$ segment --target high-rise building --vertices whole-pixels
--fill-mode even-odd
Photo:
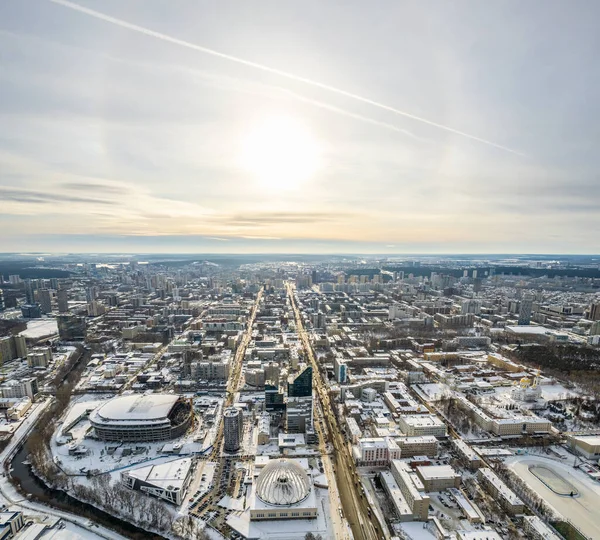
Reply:
[[[85,318],[69,314],[57,316],[57,321],[60,339],[67,341],[76,341],[85,340],[86,332],[86,327]]]
[[[335,378],[337,382],[343,384],[347,382],[347,365],[345,359],[335,356],[334,359],[334,368]]]
[[[600,335],[600,320],[597,320],[592,324],[589,335],[591,336]]]
[[[36,303],[32,304],[26,304],[21,307],[22,317],[28,319],[41,318],[42,312],[39,304]]]
[[[233,406],[224,410],[224,449],[228,452],[235,452],[239,450],[243,436],[243,417],[241,411]]]
[[[26,300],[27,304],[34,304],[35,302],[34,292],[37,288],[36,283],[29,279],[25,281],[25,290]]]
[[[40,289],[38,292],[38,296],[41,309],[43,314],[48,314],[52,312],[52,300],[51,291],[48,289]]]
[[[58,309],[59,313],[64,313],[68,312],[68,289],[59,289],[57,292],[57,297]]]
[[[15,284],[19,284],[21,281],[20,276],[18,275],[9,275],[9,283],[15,285]]]
[[[91,302],[90,302],[87,307],[88,316],[93,317],[97,317],[105,313],[105,308],[103,304],[95,300]]]
[[[86,300],[89,304],[90,303],[98,298],[98,287],[94,286],[90,287],[86,290]]]
[[[32,377],[18,380],[10,380],[4,383],[0,388],[0,396],[3,398],[16,398],[29,397],[32,401],[38,393],[38,387],[37,378]]]
[[[0,363],[5,363],[12,360],[16,358],[16,349],[14,340],[12,336],[7,336],[9,337],[0,338]]]
[[[285,409],[284,396],[283,392],[280,392],[277,383],[273,381],[265,381],[265,409],[268,411],[280,411]]]
[[[0,311],[3,311],[5,308],[4,294],[2,289],[0,289]]]
[[[28,352],[26,342],[26,337],[19,335],[13,336],[15,348],[16,358],[25,358],[28,356]]]
[[[286,409],[286,428],[288,433],[304,433],[313,429],[313,402],[312,397],[296,397],[288,398]]]
[[[461,307],[461,314],[467,314],[469,313],[478,314],[481,312],[482,302],[479,300],[473,299],[469,299],[462,302]]]
[[[518,325],[530,325],[533,303],[533,297],[529,295],[525,295],[521,300],[519,312]]]
[[[589,314],[589,319],[593,321],[596,321],[600,320],[600,303],[593,303],[590,305]]]
[[[312,380],[313,374],[312,367],[308,366],[295,377],[291,376],[288,379],[288,397],[312,397]]]

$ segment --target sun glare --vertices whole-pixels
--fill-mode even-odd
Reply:
[[[256,177],[261,184],[267,187],[286,189],[294,189],[311,177],[317,170],[319,158],[319,147],[316,140],[305,125],[295,118],[284,116],[274,116],[262,120],[250,130],[243,140],[241,158],[243,167]]]

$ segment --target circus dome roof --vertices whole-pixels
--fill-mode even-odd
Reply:
[[[307,474],[303,468],[295,461],[287,459],[276,459],[270,461],[262,470],[257,479],[256,495],[263,501],[268,504],[278,506],[287,506],[299,503],[308,497],[311,487],[311,483]]]

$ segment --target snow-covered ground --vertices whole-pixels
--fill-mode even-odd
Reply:
[[[591,538],[600,538],[600,524],[598,508],[600,507],[600,485],[583,472],[574,468],[569,460],[562,461],[542,456],[524,455],[526,456],[513,456],[505,461],[508,467],[558,513],[578,526],[584,534]],[[542,465],[554,471],[575,487],[579,491],[580,496],[572,498],[568,496],[562,496],[555,493],[528,470],[531,465]]]
[[[54,524],[57,519],[63,519],[67,527],[61,531],[70,536],[58,536],[58,538],[67,539],[85,538],[95,540],[105,539],[110,540],[123,540],[124,537],[115,532],[95,524],[91,530],[90,521],[75,514],[53,509],[24,498],[16,490],[6,475],[1,475],[0,480],[0,502],[11,510],[23,512],[26,517],[40,523]],[[10,442],[0,455],[0,465],[4,466],[20,443],[27,435],[39,417],[50,404],[50,399],[40,403],[34,412],[30,414],[17,430]],[[51,530],[46,534],[52,534]]]
[[[114,472],[118,473],[127,468],[148,462],[156,464],[175,459],[179,456],[198,453],[205,449],[208,440],[208,446],[212,444],[213,437],[212,430],[207,435],[203,442],[195,442],[201,430],[201,424],[197,424],[196,428],[181,438],[166,442],[121,444],[115,443],[108,443],[88,437],[91,427],[89,421],[84,418],[71,427],[72,422],[77,419],[86,408],[101,403],[97,395],[87,394],[80,397],[71,407],[51,440],[51,450],[56,463],[69,475],[84,475],[89,471]],[[175,443],[181,444],[181,451],[177,454],[170,454],[164,451]],[[74,446],[80,446],[85,453],[70,455],[69,450]],[[72,441],[66,445],[63,431],[68,432],[72,437]]]
[[[53,318],[46,319],[35,319],[27,321],[27,329],[18,334],[30,339],[36,339],[57,334],[58,334],[57,320]]]

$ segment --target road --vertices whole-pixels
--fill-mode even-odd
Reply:
[[[263,292],[263,288],[261,288],[258,293],[242,339],[235,354],[228,381],[226,397],[224,408],[229,407],[234,403],[235,395],[238,390],[240,384],[243,362],[246,350],[252,338],[252,330]],[[225,465],[227,460],[220,457],[223,438],[223,415],[221,415],[217,432],[214,440],[213,449],[207,460],[203,460],[196,473],[197,476],[202,475],[206,461],[211,461],[218,460],[219,463],[214,475],[213,487],[199,502],[200,505],[207,500],[211,502],[205,510],[198,512],[196,509],[190,513],[198,518],[209,511],[215,510],[214,509],[220,487],[220,480],[223,476]],[[231,468],[230,467],[227,476],[230,481]]]
[[[335,416],[333,407],[325,384],[323,380],[307,333],[304,327],[292,285],[288,282],[286,286],[296,322],[297,332],[302,342],[305,353],[313,368],[313,384],[321,404],[322,414],[334,448],[333,457],[336,480],[341,499],[344,515],[347,519],[352,530],[353,536],[356,540],[368,540],[385,538],[383,529],[364,494],[361,482],[357,472],[356,467]],[[322,446],[324,442],[319,420],[314,423]]]

